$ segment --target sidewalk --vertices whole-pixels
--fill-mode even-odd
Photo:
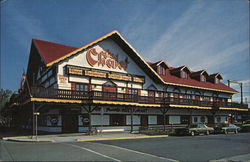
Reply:
[[[140,134],[135,133],[135,134],[127,132],[118,132],[120,133],[115,132],[111,133],[105,133],[94,135],[88,135],[81,133],[66,134],[46,135],[38,135],[36,139],[36,137],[26,136],[6,137],[3,138],[3,140],[13,141],[20,142],[65,142],[84,141],[90,141],[109,140],[113,140],[130,139],[149,138],[156,138],[167,137],[167,135],[154,135],[152,136]]]

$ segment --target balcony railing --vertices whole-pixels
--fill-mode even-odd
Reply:
[[[115,92],[95,91],[78,91],[70,90],[56,89],[50,88],[32,87],[31,89],[31,93],[32,97],[37,98],[44,98],[59,99],[90,100],[88,101],[95,100],[114,101],[131,102],[149,104],[157,104],[166,105],[170,104],[185,105],[206,106],[213,107],[225,107],[244,108],[248,108],[248,104],[243,104],[231,102],[220,102],[202,101],[194,99],[177,98],[173,97],[158,97],[144,96],[140,96],[136,94],[119,93]],[[28,92],[24,92],[20,94],[14,99],[14,102],[22,102],[29,98],[30,97]]]

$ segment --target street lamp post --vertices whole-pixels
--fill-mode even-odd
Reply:
[[[35,115],[35,119],[36,123],[35,128],[36,139],[37,141],[37,116],[41,114],[39,112],[35,112],[34,115]]]

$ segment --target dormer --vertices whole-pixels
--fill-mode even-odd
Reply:
[[[202,82],[206,82],[208,77],[209,77],[209,75],[206,70],[199,70],[201,71],[194,72],[193,71],[190,75],[191,78]]]
[[[165,62],[161,60],[162,61],[159,61],[150,65],[159,75],[161,75],[165,76],[166,74],[166,70],[170,68],[169,67]]]
[[[177,68],[175,68],[170,70],[170,72],[171,74],[181,78],[184,79],[188,79],[189,75],[191,72],[191,70],[185,65]]]
[[[219,81],[223,79],[221,75],[222,74],[216,73],[214,74],[209,75],[208,80],[210,82],[215,83],[213,84],[218,84],[221,82]]]

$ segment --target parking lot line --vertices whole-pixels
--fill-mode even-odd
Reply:
[[[127,151],[133,152],[139,154],[150,156],[152,157],[161,159],[165,161],[180,162],[178,160],[167,158],[162,157],[150,154],[137,151],[121,147],[108,144],[99,143],[91,142],[91,143],[97,144],[100,145],[104,145],[118,149],[121,149]],[[90,142],[86,142],[86,143],[90,143]]]
[[[121,160],[116,159],[112,157],[102,154],[87,148],[75,145],[71,144],[62,143],[62,144],[72,146],[73,147],[82,149],[96,154],[109,159],[116,161],[121,162]]]

